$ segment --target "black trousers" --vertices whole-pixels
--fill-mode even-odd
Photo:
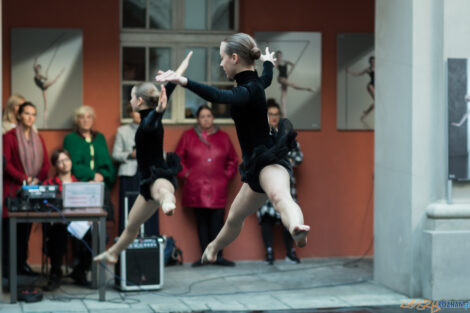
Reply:
[[[92,259],[92,255],[91,253],[82,241],[72,236],[72,250],[75,264],[74,271],[86,271],[90,270],[91,266]],[[90,249],[92,244],[91,228],[85,235],[82,240],[86,242]]]
[[[124,209],[125,202],[124,200],[127,195],[129,208],[128,206],[129,213],[138,195],[140,189],[139,186],[139,172],[134,176],[119,176],[120,185],[119,190],[119,196],[120,200],[119,207],[119,233],[122,233],[125,227],[124,223],[125,211],[125,207]],[[159,222],[158,209],[155,214],[145,222],[144,226],[145,232],[145,236],[159,236]]]
[[[273,247],[273,227],[278,221],[277,219],[269,215],[265,214],[262,218],[260,223],[261,227],[263,241],[267,250],[268,247]],[[293,247],[293,240],[291,235],[286,227],[282,224],[283,234],[283,238],[286,249],[286,253],[290,253]]]
[[[199,208],[194,208],[197,224],[197,229],[201,250],[203,253],[209,243],[214,240],[222,228],[224,223],[224,216],[225,212],[224,208],[219,209]],[[222,255],[222,249],[218,254],[219,259]]]
[[[18,223],[17,226],[17,264],[18,270],[25,265],[28,257],[28,245],[31,229],[32,223]],[[2,218],[2,256],[3,268],[2,272],[4,276],[8,274],[10,269],[9,262],[9,241],[10,237],[9,232],[9,218]]]
[[[67,250],[67,237],[68,239],[67,225],[62,223],[55,223],[53,224],[43,224],[43,231],[45,242],[44,251],[46,255],[50,258],[51,264],[51,272],[57,275],[61,275],[61,267],[63,263],[63,258]]]

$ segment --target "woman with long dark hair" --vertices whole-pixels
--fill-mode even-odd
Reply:
[[[3,156],[6,162],[3,178],[3,197],[15,197],[22,184],[33,185],[37,185],[46,178],[50,167],[45,142],[34,127],[37,112],[36,107],[32,102],[25,102],[19,106],[17,117],[18,123],[15,128],[11,129],[3,135]],[[18,272],[21,274],[31,274],[32,270],[27,263],[28,253],[28,244],[31,227],[31,223],[19,223],[17,229],[18,235],[17,250],[18,254],[17,259]],[[3,209],[3,243],[4,273],[8,273],[8,253],[4,253],[8,250],[8,223],[7,212],[8,208],[4,204]]]

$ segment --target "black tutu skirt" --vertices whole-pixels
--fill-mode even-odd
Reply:
[[[170,181],[173,185],[176,190],[177,186],[177,181],[176,176],[182,169],[180,161],[180,157],[174,153],[167,153],[166,157],[166,161],[160,166],[155,165],[151,165],[149,168],[145,169],[145,173],[141,173],[142,177],[140,181],[140,194],[144,197],[146,201],[153,200],[150,189],[153,183],[159,178],[164,178]]]
[[[292,175],[292,167],[287,156],[288,152],[296,147],[296,139],[297,133],[293,130],[292,125],[287,119],[281,119],[277,132],[271,136],[273,144],[269,146],[263,145],[257,146],[251,154],[250,156],[243,156],[243,161],[238,168],[241,176],[241,180],[249,185],[255,192],[264,193],[259,181],[259,174],[264,167],[274,164],[278,164],[286,168],[290,175]]]

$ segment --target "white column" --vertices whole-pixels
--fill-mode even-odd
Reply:
[[[375,173],[375,207],[374,220],[375,252],[374,279],[393,289],[411,296],[421,295],[420,252],[420,245],[427,206],[438,199],[444,198],[445,194],[447,165],[446,160],[446,108],[444,100],[443,25],[443,0],[376,0],[376,86]]]

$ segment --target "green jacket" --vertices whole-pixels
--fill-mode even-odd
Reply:
[[[104,135],[98,132],[95,133],[95,136],[91,143],[87,143],[85,139],[76,132],[72,132],[64,138],[64,148],[70,153],[72,160],[72,174],[80,181],[88,181],[93,179],[96,172],[100,173],[104,178],[104,182],[109,189],[115,180],[115,169],[110,156]],[[94,170],[91,169],[91,158],[90,145],[92,145],[94,150]]]

